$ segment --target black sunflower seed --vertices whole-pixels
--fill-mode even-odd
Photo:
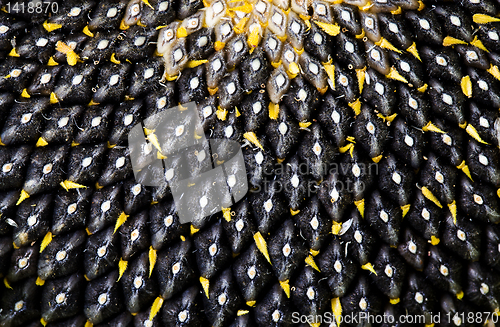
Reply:
[[[316,261],[323,275],[328,276],[328,281],[327,281],[333,296],[341,298],[345,295],[356,275],[359,267],[352,261],[351,256],[347,256],[346,249],[346,243],[342,242],[339,237],[334,237],[330,244],[326,247],[325,251],[319,254]]]
[[[493,311],[499,308],[498,295],[498,276],[490,273],[479,263],[476,262],[469,265],[467,274],[469,282],[465,292],[467,297],[475,304],[481,307],[489,309]]]
[[[351,151],[350,149],[348,153],[342,154],[342,159],[339,164],[332,164],[332,168],[330,170],[334,172],[338,172],[345,178],[343,186],[347,192],[351,193],[354,201],[361,201],[370,190],[375,181],[375,177],[378,173],[378,164],[370,161],[367,157],[365,153],[355,148]]]
[[[371,290],[371,286],[368,279],[365,275],[361,275],[358,280],[351,292],[342,297],[341,301],[343,310],[348,310],[348,312],[352,312],[355,316],[361,317],[361,312],[370,312],[377,313],[381,311],[381,306],[380,299],[375,296]],[[361,318],[360,321],[365,320]]]
[[[419,92],[415,91],[408,87],[404,85],[400,85],[398,89],[400,96],[400,108],[401,112],[404,116],[405,120],[409,123],[417,126],[415,127],[421,128],[427,125],[429,121],[429,114],[431,107],[427,99],[424,95]]]
[[[182,74],[177,83],[179,95],[179,103],[187,103],[192,101],[199,102],[207,96],[207,87],[205,79],[205,66],[203,65],[197,66],[199,67],[189,69],[185,69]]]
[[[149,212],[149,218],[152,247],[156,250],[160,249],[164,246],[178,239],[182,232],[185,226],[180,224],[179,219],[175,210],[175,204],[171,201],[163,201],[156,205],[152,206]]]
[[[425,86],[425,73],[424,68],[419,60],[413,56],[408,54],[400,54],[396,52],[389,52],[391,62],[401,76],[406,79],[409,85],[410,86],[418,89]]]
[[[29,157],[32,152],[33,147],[25,145],[17,148],[10,149],[8,150],[0,151],[0,164],[2,165],[2,169],[0,173],[0,189],[5,190],[19,188],[23,185],[23,178],[20,176],[23,176],[27,168]]]
[[[303,245],[303,241],[299,237],[295,228],[293,221],[289,219],[284,222],[281,226],[271,237],[268,242],[269,243],[268,248],[273,270],[279,281],[283,282],[289,279],[295,271],[300,268],[300,264],[305,258],[307,254],[307,251]]]
[[[392,133],[393,142],[391,142],[393,151],[403,160],[413,168],[415,169],[419,167],[423,161],[423,154],[427,144],[427,140],[422,132],[407,123],[402,119],[398,118],[390,125],[394,126]]]
[[[128,140],[128,134],[133,127],[139,122],[142,116],[143,108],[143,100],[135,100],[133,101],[126,101],[121,103],[116,109],[114,113],[113,126],[110,132],[109,137],[109,141],[110,145],[123,145],[126,140]]]
[[[388,129],[386,124],[384,124],[382,120],[375,115],[373,110],[368,105],[363,105],[360,115],[356,119],[353,126],[353,133],[355,138],[360,141],[360,146],[367,151],[370,158],[375,158],[381,155],[388,135]]]
[[[322,207],[320,200],[314,195],[310,200],[296,216],[295,220],[298,224],[302,233],[302,237],[304,237],[313,251],[320,251],[327,239],[331,230],[331,222],[327,214]]]
[[[479,145],[479,143],[474,140],[470,140],[467,151],[467,163],[473,176],[478,178],[483,181],[488,182],[495,187],[500,187],[500,158],[497,151],[493,148]]]
[[[142,253],[133,260],[129,262],[127,269],[120,280],[125,300],[125,304],[129,312],[136,313],[144,309],[147,305],[153,301],[157,294],[156,280],[149,278],[150,265],[147,251]]]
[[[58,14],[51,17],[48,21],[48,23],[53,24],[57,24],[62,25],[62,28],[69,31],[82,30],[84,27],[86,22],[87,16],[90,11],[95,5],[95,1],[90,1],[83,3],[79,1],[75,0],[69,0],[64,2],[58,10]]]
[[[424,272],[435,286],[458,296],[462,291],[462,275],[463,267],[455,258],[444,251],[439,249],[435,246],[431,246],[429,250],[429,258]]]
[[[162,76],[161,67],[162,63],[159,59],[155,58],[150,58],[145,60],[137,62],[134,66],[134,68],[131,75],[135,77],[131,82],[127,92],[127,94],[134,98],[142,96],[146,94],[152,86],[154,88],[158,86]]]
[[[6,121],[1,134],[0,138],[5,145],[11,145],[22,143],[35,143],[41,133],[45,120],[43,117],[48,108],[49,102],[47,98],[33,98],[14,104]]]
[[[464,114],[465,100],[462,91],[456,86],[452,86],[449,84],[443,84],[433,79],[429,81],[429,95],[433,111],[450,122],[460,125],[465,124],[465,112]]]
[[[456,168],[445,164],[441,161],[432,153],[428,158],[426,164],[421,172],[420,183],[431,191],[433,195],[437,197],[442,204],[451,204],[455,199],[455,190],[454,185],[456,184],[457,174]]]
[[[53,279],[75,273],[80,268],[83,257],[82,254],[86,237],[86,233],[80,230],[73,233],[62,235],[55,237],[51,241],[39,256],[40,260],[38,262],[38,276],[43,280]]]
[[[361,34],[361,27],[357,13],[354,8],[356,7],[346,4],[341,4],[337,6],[332,6],[333,13],[336,21],[338,22],[340,26],[348,31],[353,35],[357,35]]]
[[[292,326],[292,313],[289,301],[281,287],[276,283],[265,296],[257,305],[255,311],[255,319],[259,325],[266,326],[280,325],[285,326]]]
[[[114,52],[114,49],[119,33],[118,31],[112,31],[108,32],[103,31],[99,31],[91,38],[86,42],[82,52],[78,55],[85,60],[89,59],[98,62],[110,58],[112,53]]]
[[[125,31],[123,38],[116,46],[116,59],[121,60],[138,61],[148,57],[152,57],[155,50],[155,48],[151,41],[156,40],[158,32],[155,30],[148,29],[140,26],[132,26]]]
[[[313,56],[318,59],[322,62],[328,62],[329,58],[331,54],[331,44],[332,39],[329,35],[325,33],[315,24],[311,24],[311,30],[305,35],[304,40],[304,49]],[[318,2],[317,6],[321,6],[325,7],[327,12],[330,11],[330,7]]]
[[[223,220],[223,226],[227,237],[230,243],[231,249],[234,254],[239,253],[248,245],[253,242],[253,236],[256,232],[252,214],[252,210],[247,200],[243,200],[231,208],[231,221]]]
[[[496,52],[498,52],[500,48],[500,41],[498,37],[498,33],[497,26],[493,24],[489,24],[487,25],[483,25],[481,29],[479,29],[478,34],[478,36],[483,43],[487,48],[492,50]]]
[[[340,147],[344,146],[349,132],[352,119],[353,119],[352,110],[334,97],[331,93],[327,93],[321,105],[321,109],[318,113],[318,120],[328,135],[337,146]]]
[[[118,276],[118,271],[113,271],[107,275],[88,283],[85,291],[84,310],[85,315],[90,322],[94,324],[97,324],[113,316],[122,310],[123,304],[120,299],[121,295],[119,290],[119,286],[117,282]]]
[[[24,191],[31,195],[49,191],[55,189],[63,179],[65,160],[69,147],[67,146],[63,146],[59,147],[52,147],[36,149],[31,156],[31,162],[26,174],[26,179],[23,188]]]
[[[472,86],[472,92],[478,99],[478,101],[487,106],[492,107],[496,107],[500,105],[500,89],[498,85],[497,80],[482,70],[469,68],[467,71],[470,77]]]
[[[259,129],[267,120],[268,115],[266,110],[269,106],[269,98],[265,90],[254,90],[250,95],[244,98],[239,108],[243,116],[245,123],[243,128],[247,131],[255,131]],[[252,82],[256,79],[252,79]]]
[[[219,105],[222,109],[229,109],[233,107],[238,104],[241,100],[243,95],[243,88],[240,81],[238,69],[235,69],[220,81],[218,85],[218,89]],[[229,60],[228,63],[229,66]]]
[[[127,3],[121,2],[111,2],[105,1],[100,3],[92,10],[89,21],[88,25],[89,31],[103,30],[115,28],[117,26],[118,26]]]
[[[242,138],[242,119],[238,117],[237,113],[229,113],[224,121],[218,120],[214,122],[212,129],[213,130],[212,137],[218,139],[230,139],[236,141],[241,142]],[[227,153],[230,149],[225,149],[226,143],[222,142],[221,144],[217,144],[217,147],[212,147],[212,157],[216,154],[219,161],[224,157],[228,158]]]
[[[444,51],[436,51],[429,47],[425,47],[421,49],[420,53],[427,69],[429,75],[435,78],[444,78],[453,82],[458,83],[463,76],[460,65],[459,58],[455,52],[448,49],[444,49]]]
[[[407,214],[409,224],[427,240],[431,240],[432,237],[439,238],[440,228],[442,223],[443,215],[442,210],[434,203],[423,195],[422,192],[417,192],[414,200],[410,207],[410,209]]]
[[[25,246],[34,241],[40,240],[50,229],[50,216],[53,204],[52,201],[53,198],[51,194],[43,194],[24,200],[17,209],[15,221],[17,225],[14,229],[12,240],[17,247]]]
[[[0,23],[5,27],[4,29],[2,41],[0,41],[0,50],[10,51],[12,49],[12,45],[10,41],[16,36],[22,33],[22,30],[26,27],[27,23],[21,20],[18,20],[11,16],[6,13],[2,12],[0,19]]]
[[[241,303],[241,298],[236,289],[230,269],[224,271],[211,283],[209,291],[209,298],[203,296],[203,300],[206,309],[205,313],[211,325],[215,327],[220,327],[225,325],[234,318]]]
[[[335,81],[333,90],[333,94],[338,98],[342,98],[348,103],[352,103],[356,101],[359,96],[360,91],[358,81],[355,72],[344,68],[343,65],[336,64],[334,74],[335,72]]]
[[[409,313],[422,315],[426,323],[431,323],[432,319],[432,315],[437,306],[437,299],[434,291],[427,281],[418,273],[413,272],[409,275],[406,293],[404,296],[403,301]]]
[[[52,218],[52,223],[51,232],[55,235],[61,234],[86,227],[88,214],[90,206],[90,201],[92,193],[90,189],[79,189],[67,191],[60,189],[54,202],[54,210]]]
[[[309,128],[299,146],[298,153],[300,157],[308,166],[308,174],[317,181],[321,181],[326,174],[328,173],[327,168],[335,154],[334,149],[330,142],[327,139],[319,124],[315,123],[309,127]]]
[[[49,144],[53,144],[70,143],[73,137],[78,118],[83,111],[85,107],[78,105],[66,108],[53,108],[48,117],[49,119],[41,136],[42,139]]]
[[[385,245],[383,245],[380,249],[374,263],[374,269],[377,274],[370,274],[370,276],[374,281],[379,290],[385,294],[391,299],[397,300],[401,296],[404,282],[404,277],[406,274],[406,266],[401,257],[397,254],[397,250]]]
[[[56,280],[49,281],[43,286],[42,301],[42,305],[41,309],[42,317],[46,322],[50,322],[71,317],[80,312],[83,307],[82,299],[83,283],[83,276],[79,273],[72,274],[73,275]]]
[[[27,323],[31,320],[35,319],[40,316],[40,311],[39,306],[35,304],[38,298],[37,292],[38,288],[35,282],[36,278],[28,278],[16,287],[16,289],[6,290],[2,298],[2,308],[4,308],[2,315],[1,323],[6,326],[19,326]]]
[[[351,253],[354,258],[362,265],[368,264],[374,251],[374,245],[376,241],[376,238],[359,215],[358,211],[353,210],[348,221],[344,222],[342,227],[347,229],[343,235],[341,235],[341,240],[347,243],[347,251]]]
[[[313,268],[306,266],[302,270],[295,281],[295,289],[292,289],[291,296],[292,301],[299,309],[301,314],[314,316],[323,314],[327,310],[329,310],[329,293],[324,281],[320,276]]]
[[[93,96],[93,100],[95,103],[110,102],[117,102],[122,100],[126,91],[125,86],[125,82],[131,70],[131,64],[125,62],[118,65],[114,64],[105,64],[100,71],[97,80],[97,90]]]
[[[372,228],[377,231],[382,240],[395,247],[399,244],[400,236],[399,237],[402,221],[401,209],[384,198],[378,191],[374,191],[368,203],[365,215],[367,220]]]
[[[342,32],[336,37],[336,41],[338,45],[336,53],[336,59],[343,63],[347,65],[351,65],[353,69],[363,69],[366,65],[364,56],[360,55],[360,51],[361,47],[357,40],[353,37],[348,34]],[[322,60],[323,62],[327,62],[329,60]],[[312,39],[315,41],[317,39]]]
[[[457,45],[456,49],[459,54],[463,60],[464,64],[470,67],[486,70],[490,67],[490,64],[485,51],[482,50],[476,47],[464,45]]]
[[[391,199],[398,202],[399,205],[402,206],[410,203],[410,201],[412,194],[413,176],[409,168],[398,160],[395,156],[391,154],[384,158],[380,164],[379,171],[379,187],[381,191],[386,192]]]
[[[453,298],[450,294],[446,294],[441,297],[440,303],[441,305],[441,315],[444,316],[450,317],[449,321],[445,321],[441,322],[444,326],[455,326],[462,323],[461,317],[462,313],[465,315],[472,315],[474,311],[469,303],[465,303],[464,301]]]
[[[176,294],[182,291],[188,285],[194,282],[195,276],[193,269],[193,263],[190,255],[192,250],[192,244],[189,239],[185,239],[168,248],[165,249],[158,253],[158,258],[153,273],[154,273],[159,284],[160,296],[164,299],[169,299]]]
[[[454,219],[450,213],[447,213],[445,222],[445,226],[442,235],[442,241],[447,248],[464,259],[470,261],[474,261],[478,260],[481,254],[481,244],[482,232],[480,228],[472,223],[471,219],[457,215],[455,224]]]
[[[403,242],[398,245],[398,250],[401,255],[409,265],[410,265],[415,269],[420,271],[424,268],[427,251],[427,244],[424,239],[419,236],[413,231],[411,229],[407,228],[404,233]]]
[[[323,206],[329,215],[335,222],[339,222],[342,220],[343,214],[352,202],[352,186],[348,185],[345,177],[339,175],[338,173],[330,172],[329,176],[319,185],[318,196]]]
[[[59,74],[62,68],[61,66],[43,66],[35,75],[31,84],[27,89],[28,94],[32,96],[49,96],[54,89]]]
[[[115,267],[119,260],[121,254],[120,247],[120,238],[119,233],[114,233],[114,227],[110,227],[87,237],[83,262],[85,275],[90,281],[109,272]]]
[[[90,233],[94,234],[110,224],[115,223],[123,211],[123,188],[121,184],[118,184],[100,189],[93,193],[92,197],[90,215],[87,222],[87,227]]]
[[[401,17],[397,15],[387,14],[379,14],[378,18],[380,26],[381,35],[386,39],[394,46],[399,49],[405,49],[409,48],[413,44],[410,31],[407,27],[405,21]]]
[[[283,197],[282,193],[282,184],[276,181],[265,182],[262,187],[262,191],[258,193],[254,192],[250,195],[250,203],[253,208],[254,217],[256,218],[257,228],[262,234],[266,234],[272,231],[282,221],[283,217],[288,210],[286,201]]]
[[[128,148],[120,148],[116,147],[109,150],[101,175],[97,183],[101,186],[106,186],[120,182],[132,176],[132,169],[129,157],[129,152],[130,152]]]
[[[297,120],[301,122],[309,120],[311,114],[316,107],[317,106],[319,94],[317,90],[314,88],[307,82],[301,78],[297,77],[292,80],[290,88],[287,93],[287,95],[283,98],[283,102],[290,110],[293,113]]]
[[[436,6],[435,12],[439,18],[441,18],[444,26],[444,30],[447,35],[466,42],[471,42],[473,33],[472,24],[469,16],[465,15],[463,10],[455,6]]]
[[[38,70],[40,66],[38,63],[29,61],[27,62],[21,59],[13,57],[6,59],[0,68],[0,75],[5,78],[0,79],[0,90],[7,92],[11,91],[15,93],[19,94],[27,87],[29,82],[32,77]],[[5,77],[10,76],[7,78]]]
[[[460,199],[461,209],[467,214],[476,220],[489,221],[496,224],[500,219],[500,211],[498,205],[497,198],[495,190],[488,185],[478,182],[473,182],[466,177],[462,177],[460,181],[461,187]]]
[[[103,159],[106,148],[106,144],[99,144],[95,145],[85,145],[72,147],[67,162],[67,180],[81,184],[89,184],[95,182],[99,177]]]
[[[288,108],[280,106],[279,111],[278,119],[274,120],[271,120],[266,131],[269,141],[269,145],[273,150],[278,159],[284,159],[291,151],[298,141],[300,132],[298,124],[296,123],[288,113]]]
[[[59,101],[66,103],[75,103],[80,105],[89,103],[92,97],[92,93],[88,91],[94,86],[95,82],[94,77],[96,69],[96,66],[90,63],[78,63],[74,66],[65,66],[62,71],[59,79],[54,90],[54,94]]]
[[[268,263],[262,254],[253,243],[248,250],[238,256],[233,266],[233,273],[242,295],[247,304],[253,306],[252,302],[255,302],[258,298],[265,290],[272,278],[272,270],[268,267]]]
[[[140,252],[146,249],[150,243],[149,229],[147,225],[148,211],[143,211],[132,216],[128,218],[126,222],[120,231],[121,237],[122,258],[127,261],[135,255]]]
[[[462,142],[464,138],[463,130],[458,127],[451,126],[437,119],[434,119],[433,124],[446,133],[430,133],[430,144],[432,149],[435,154],[443,159],[443,161],[448,162],[455,166],[460,166],[464,158],[464,153],[465,149]]]
[[[484,253],[485,261],[489,266],[494,267],[497,271],[500,267],[499,265],[500,263],[500,245],[499,247],[500,240],[500,232],[497,226],[488,226],[485,231],[486,237],[486,248]]]
[[[113,112],[113,105],[107,105],[105,106],[90,106],[81,117],[78,125],[78,131],[74,137],[74,142],[80,144],[98,143],[106,140],[109,121]]]
[[[164,303],[162,311],[162,321],[164,325],[173,326],[199,326],[205,323],[207,323],[205,318],[201,311],[201,298],[200,290],[193,285],[175,298]]]
[[[231,252],[229,247],[223,240],[223,230],[221,222],[217,222],[209,228],[194,235],[194,243],[196,250],[196,259],[198,268],[202,277],[209,279],[216,275],[221,269],[227,265],[227,263],[231,257]]]
[[[62,38],[62,34],[55,32],[49,34],[41,25],[31,30],[31,32],[21,39],[15,48],[20,57],[24,58],[38,61],[43,64],[47,63],[49,59],[53,52],[54,45]]]
[[[480,138],[486,142],[491,143],[498,146],[499,142],[495,128],[500,122],[498,113],[494,111],[484,111],[480,110],[480,107],[483,107],[471,101],[469,108],[469,116],[468,121],[470,125],[475,128]]]
[[[37,269],[38,253],[39,251],[38,246],[30,246],[17,249],[15,249],[12,254],[10,258],[11,264],[8,272],[6,275],[7,280],[11,283],[15,283],[21,280],[25,279],[29,277],[37,276]]]
[[[385,79],[379,74],[375,70],[369,69],[366,74],[365,80],[366,84],[363,89],[363,96],[375,109],[379,111],[384,115],[388,116],[393,114],[393,109],[396,103],[395,91],[395,87],[394,83],[389,80]]]

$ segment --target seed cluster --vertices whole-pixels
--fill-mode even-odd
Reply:
[[[294,311],[302,315],[341,314],[423,314],[428,325],[432,314],[451,315],[453,326],[467,325],[456,313],[494,312],[500,309],[500,206],[500,112],[500,4],[495,0],[425,1],[410,0],[274,1],[177,0],[87,1],[68,0],[61,3],[57,14],[0,11],[0,116],[0,188],[0,326],[291,326]],[[207,138],[227,138],[241,143],[251,191],[243,200],[215,215],[181,225],[168,183],[180,178],[173,169],[158,172],[166,185],[150,188],[134,178],[129,151],[140,151],[146,163],[151,158],[176,161],[163,155],[150,115],[194,100]],[[140,149],[128,149],[128,133],[141,122],[146,140]],[[192,206],[207,206],[216,195],[209,187],[199,187]],[[209,157],[209,148],[183,160],[194,170]],[[227,177],[228,187],[235,187],[237,180]],[[182,125],[171,133],[183,135]]]

